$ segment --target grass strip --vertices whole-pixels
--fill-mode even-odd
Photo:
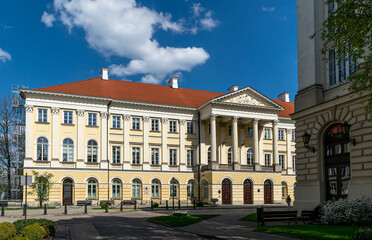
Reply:
[[[359,229],[363,227],[359,226],[346,226],[324,225],[309,224],[305,225],[294,225],[272,226],[260,226],[255,228],[254,231],[272,233],[276,233],[293,236],[304,237],[302,238],[321,240],[336,240],[340,239],[341,240],[352,239],[355,233]]]
[[[218,216],[220,215],[192,215],[180,216],[176,216],[170,215],[172,216],[163,216],[153,217],[149,219],[151,220],[163,223],[171,227],[180,227],[185,226],[199,222],[203,220]]]
[[[257,218],[256,213],[251,213],[253,214],[250,214],[241,218],[241,219],[238,220],[242,221],[257,222]]]

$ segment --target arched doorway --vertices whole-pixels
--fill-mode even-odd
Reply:
[[[71,179],[65,179],[63,182],[63,205],[71,205],[73,204],[72,197],[73,199],[72,193],[73,195],[73,183]]]
[[[231,181],[228,179],[224,179],[222,183],[222,204],[231,204]]]
[[[348,196],[348,188],[350,177],[350,145],[349,141],[345,138],[342,132],[341,123],[337,123],[328,128],[325,134],[325,164],[326,188],[326,196],[327,200],[337,199],[344,198]]]
[[[244,204],[251,204],[253,203],[252,198],[252,192],[253,194],[252,187],[252,182],[248,179],[247,178],[244,182],[243,187],[244,185]]]
[[[266,180],[264,183],[264,204],[272,204],[272,182],[270,180]]]

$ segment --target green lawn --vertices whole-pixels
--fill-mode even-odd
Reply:
[[[43,207],[39,208],[41,207],[27,207],[27,210],[43,209],[45,208]],[[22,210],[25,208],[21,207],[23,208],[4,208],[4,210]],[[47,209],[54,209],[57,207],[47,207]]]
[[[218,216],[220,215],[192,215],[180,216],[176,216],[170,215],[172,216],[161,216],[150,218],[150,220],[161,222],[171,227],[180,227],[185,226],[199,222],[205,219],[207,219]]]
[[[333,240],[340,239],[344,240],[353,238],[355,231],[363,227],[357,226],[342,226],[324,225],[320,225],[309,224],[305,225],[294,225],[272,226],[267,227],[263,226],[258,227],[253,231],[263,232],[284,234],[286,235],[297,236],[306,238],[311,239],[316,239]]]
[[[244,221],[257,222],[257,218],[256,213],[251,213],[253,214],[250,214],[240,219],[240,221]]]

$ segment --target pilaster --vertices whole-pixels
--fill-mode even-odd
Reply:
[[[78,110],[76,111],[77,117],[77,160],[76,167],[79,168],[83,168],[84,166],[84,157],[85,149],[83,140],[84,138],[84,131],[85,127],[84,120],[84,110]]]
[[[130,123],[130,115],[124,115],[124,165],[124,169],[130,169],[131,165],[130,164],[130,160],[131,152],[129,142]]]
[[[226,130],[226,125],[224,123],[220,123],[220,142],[222,143],[220,149],[221,147],[220,160],[220,164],[228,164],[226,157],[226,147],[224,141],[226,137],[225,134]]]
[[[101,169],[107,169],[108,167],[108,143],[108,131],[107,126],[108,128],[108,123],[109,113],[107,112],[101,112],[101,152],[101,160],[100,165]]]
[[[273,162],[274,170],[277,171],[281,171],[281,167],[279,166],[278,149],[278,120],[274,120],[273,123],[273,157]]]
[[[162,152],[161,150],[162,157],[161,164],[163,172],[165,170],[169,170],[168,160],[167,156],[168,156],[167,142],[168,124],[168,119],[166,118],[162,118],[161,120],[162,124],[162,128],[161,133],[162,131]]]
[[[32,139],[33,115],[33,106],[31,105],[25,105],[25,152],[24,166],[27,167],[31,167],[33,164],[32,159],[33,161],[33,146],[35,146]]]
[[[149,170],[150,168],[149,143],[149,119],[151,119],[147,116],[146,115],[143,119],[143,166],[143,170]]]
[[[183,119],[181,119],[180,122],[180,133],[179,137],[180,137],[179,141],[180,161],[180,171],[185,171],[186,169],[186,161],[185,156],[186,158],[185,147],[185,122],[187,122]]]
[[[215,163],[216,163],[217,159],[217,152],[216,135],[216,119],[217,115],[216,114],[212,114],[210,120],[211,128],[211,132],[210,136],[211,140],[211,161]]]

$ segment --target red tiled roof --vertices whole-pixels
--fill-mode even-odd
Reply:
[[[286,102],[282,100],[276,99],[271,99],[274,101],[278,104],[282,106],[285,109],[278,113],[279,118],[280,117],[291,117],[290,114],[294,113],[294,103],[292,102]]]
[[[142,83],[110,79],[106,81],[103,80],[99,77],[90,79],[69,83],[34,89],[34,90],[41,91],[61,93],[80,95],[118,99],[121,100],[170,105],[189,107],[198,107],[210,100],[225,94],[225,93],[214,92],[182,88],[174,89],[168,86]],[[277,114],[281,117],[289,117],[294,111],[294,103],[287,103],[281,100],[271,99],[285,108],[285,109]]]

